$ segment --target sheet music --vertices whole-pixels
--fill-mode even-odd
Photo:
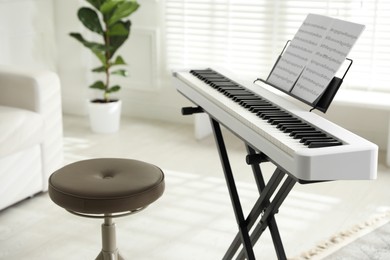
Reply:
[[[309,14],[301,26],[283,55],[276,65],[269,78],[268,81],[282,89],[295,95],[311,103],[317,100],[322,94],[342,64],[358,38],[364,29],[364,25],[349,22],[320,15]]]
[[[328,27],[332,21],[332,19],[328,17],[317,15],[309,14],[304,21],[284,53],[280,60],[279,60],[267,81],[286,91],[290,91],[305,67],[309,60],[309,58],[317,47],[319,43],[323,38],[326,32]]]

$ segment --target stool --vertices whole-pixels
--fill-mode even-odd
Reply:
[[[163,194],[165,186],[164,177],[162,170],[155,166],[141,161],[126,159],[108,158],[101,158],[76,162],[68,165],[56,171],[50,176],[48,192],[50,197],[53,202],[70,212],[79,216],[98,218],[104,218],[104,222],[102,225],[102,249],[96,260],[111,260],[124,259],[119,253],[116,244],[115,225],[112,218],[128,215],[140,211],[156,200]]]

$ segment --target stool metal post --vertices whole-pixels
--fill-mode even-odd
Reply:
[[[101,231],[102,237],[102,250],[96,259],[97,260],[124,260],[124,258],[119,254],[118,249],[116,243],[116,225],[113,221],[112,215],[107,213],[104,217],[104,222],[101,227],[102,233]]]

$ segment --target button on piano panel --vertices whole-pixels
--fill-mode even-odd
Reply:
[[[301,120],[295,116],[267,100],[259,96],[242,86],[234,82],[221,74],[210,69],[203,70],[191,70],[190,73],[221,93],[247,110],[255,114],[259,119],[264,121],[268,124],[273,126],[277,130],[289,137],[291,139],[296,139],[301,144],[309,148],[318,148],[342,145],[343,143],[335,138],[326,134],[312,125]]]

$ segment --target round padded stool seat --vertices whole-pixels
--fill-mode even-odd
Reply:
[[[70,164],[54,172],[49,179],[49,195],[53,202],[62,207],[70,211],[88,214],[107,214],[138,210],[147,206],[156,200],[163,194],[165,186],[164,179],[164,175],[161,169],[151,164],[135,160],[128,159],[106,158],[95,159],[80,161]]]

